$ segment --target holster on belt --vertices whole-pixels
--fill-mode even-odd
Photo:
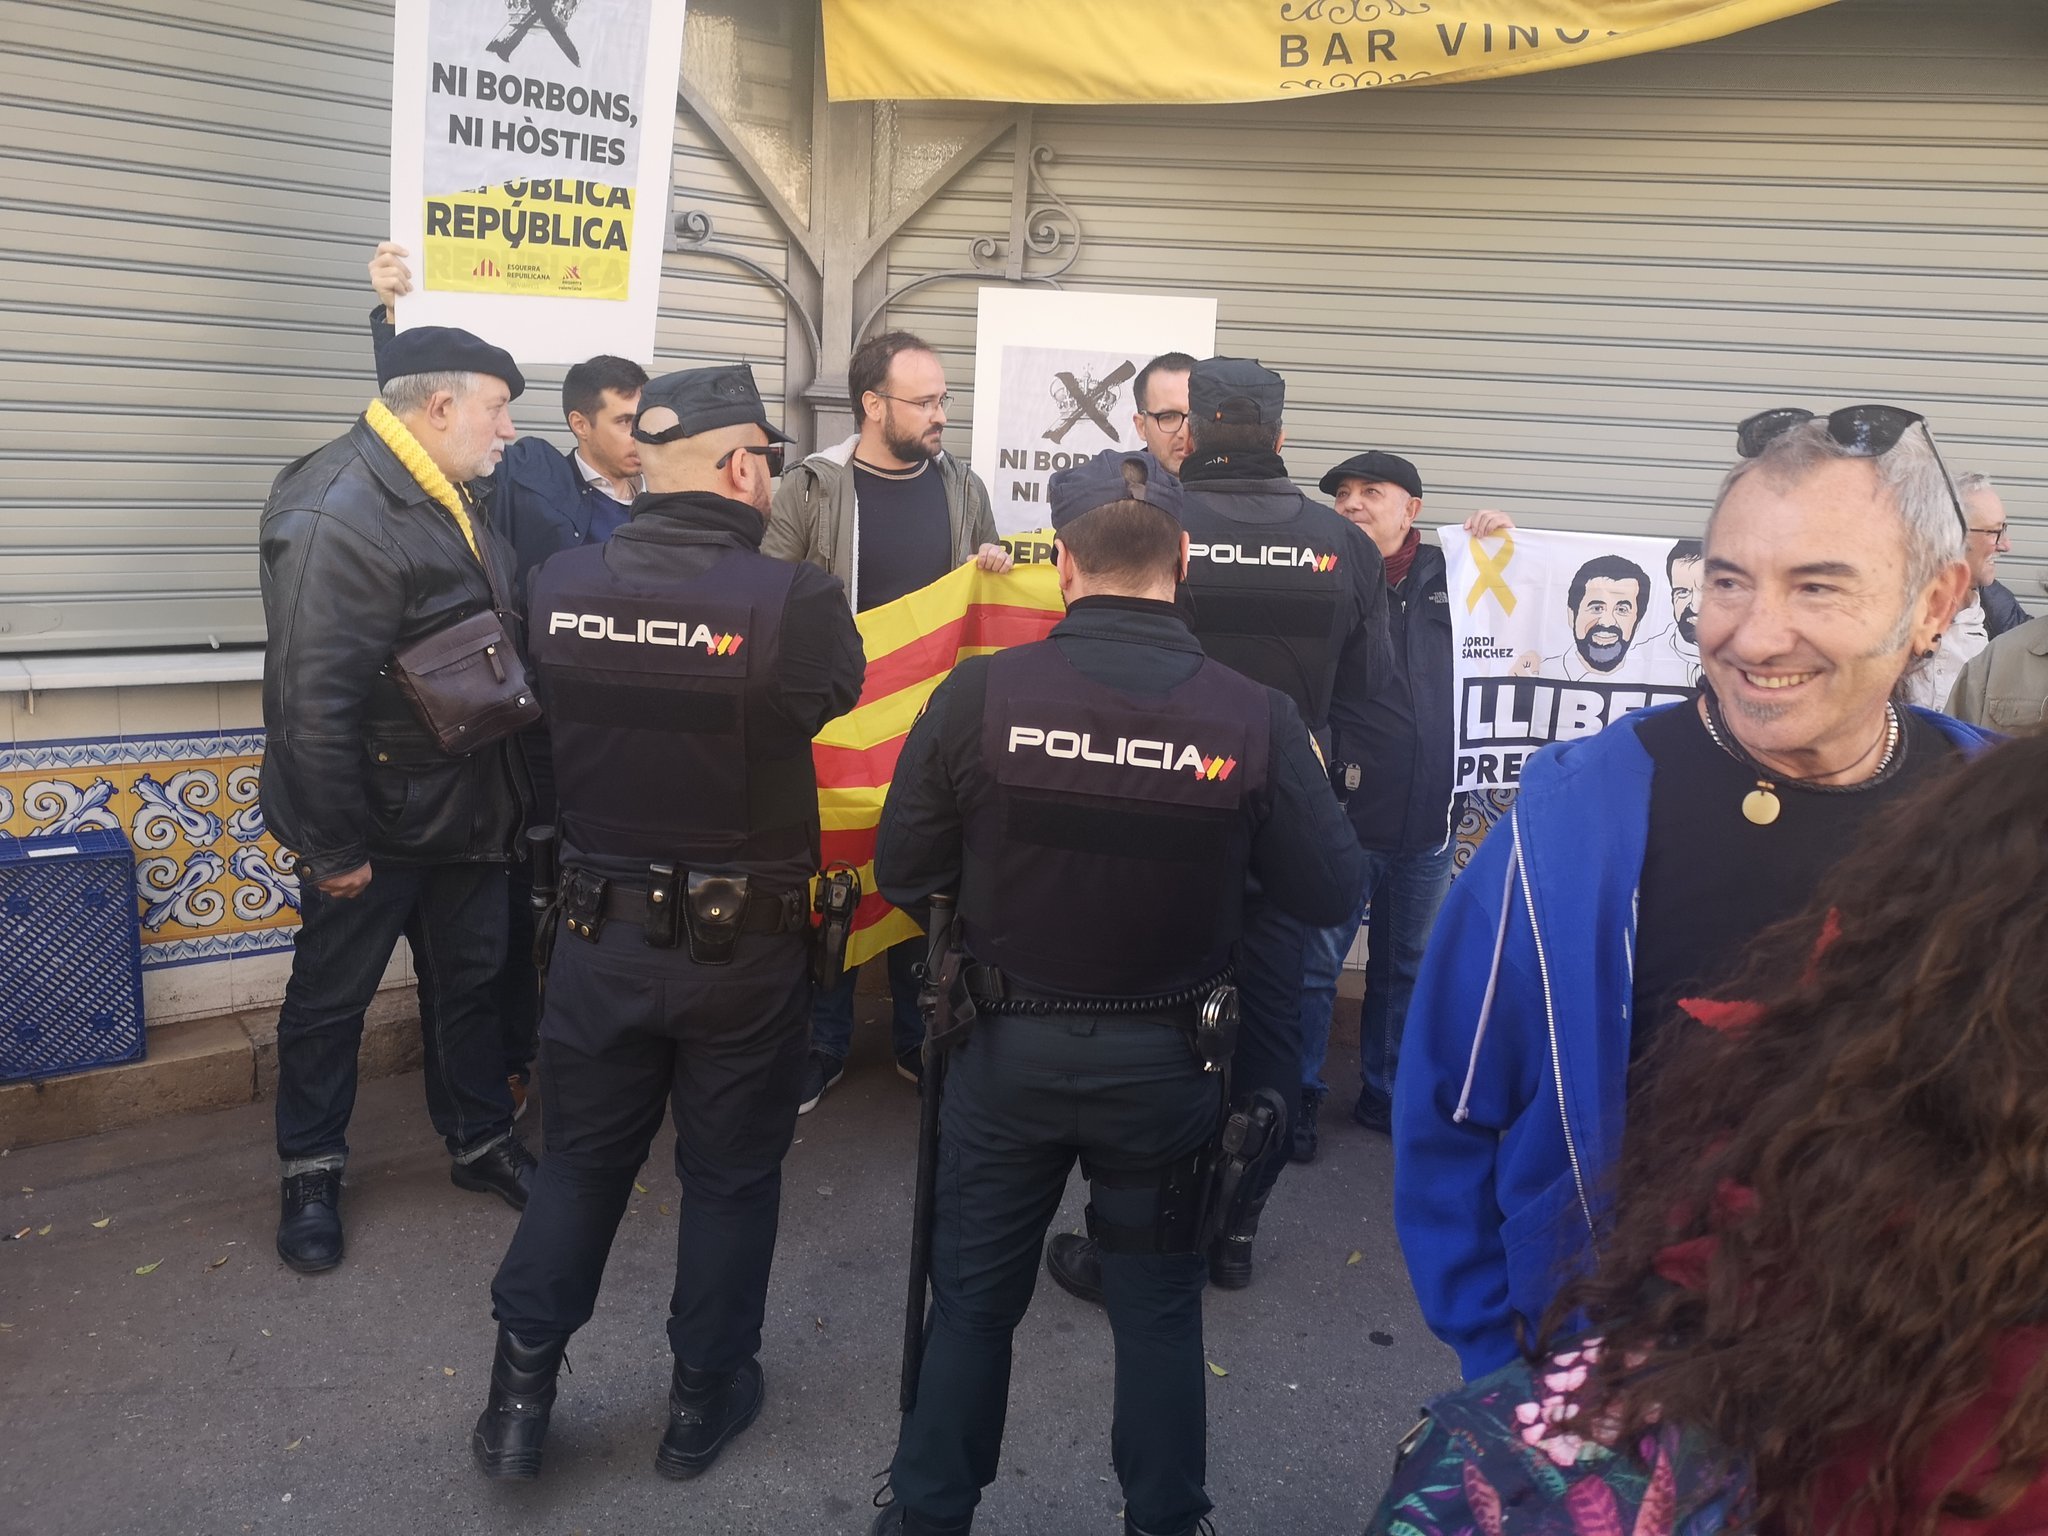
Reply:
[[[820,990],[829,990],[837,986],[845,976],[845,956],[853,922],[862,894],[862,887],[858,872],[853,866],[840,862],[819,875],[812,908],[820,921],[813,927],[811,957],[814,982]]]
[[[737,946],[750,892],[750,877],[691,873],[686,877],[683,907],[690,958],[699,965],[720,966],[731,963]]]

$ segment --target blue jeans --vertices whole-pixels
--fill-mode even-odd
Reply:
[[[1321,932],[1312,947],[1302,993],[1303,1052],[1302,1090],[1324,1093],[1321,1079],[1342,962],[1363,923],[1370,921],[1365,994],[1361,1015],[1360,1046],[1362,1088],[1359,1103],[1362,1109],[1389,1116],[1401,1039],[1412,993],[1431,929],[1452,877],[1452,848],[1447,844],[1442,850],[1397,858],[1366,850],[1367,877],[1356,911],[1346,924]]]
[[[925,955],[922,938],[902,941],[885,952],[892,1003],[891,1023],[892,1053],[898,1056],[921,1048],[924,1031],[917,1005],[919,985],[917,970]],[[854,1023],[854,996],[860,967],[848,970],[836,987],[816,994],[811,1017],[811,1048],[844,1060],[849,1053]]]
[[[353,899],[333,899],[304,881],[293,965],[278,1023],[277,1151],[288,1172],[343,1165],[347,1152],[346,1131],[355,1100],[364,1016],[401,933],[411,944],[418,984],[428,1111],[451,1153],[464,1158],[502,1138],[512,1125],[503,1044],[492,992],[506,953],[507,873],[503,863],[376,864],[366,890]]]

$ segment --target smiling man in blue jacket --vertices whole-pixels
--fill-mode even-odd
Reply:
[[[1435,929],[1414,996],[1395,1105],[1397,1231],[1424,1316],[1473,1379],[1505,1365],[1598,1238],[1622,1138],[1631,1070],[1655,1066],[1660,1033],[1690,1027],[1676,1005],[1735,977],[1750,939],[1800,908],[1868,820],[1991,739],[1971,726],[1891,702],[1908,665],[1932,648],[1957,609],[1967,581],[1960,514],[1923,422],[1908,411],[1868,405],[1817,418],[1789,409],[1750,419],[1738,434],[1745,458],[1726,476],[1708,525],[1698,630],[1705,683],[1700,700],[1631,714],[1594,736],[1542,750],[1525,767],[1516,806],[1456,882]]]

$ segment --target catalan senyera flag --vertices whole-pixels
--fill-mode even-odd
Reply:
[[[864,686],[856,707],[820,732],[814,742],[825,864],[845,863],[859,870],[863,893],[847,945],[846,966],[855,966],[922,931],[912,919],[888,903],[875,888],[873,864],[880,813],[904,739],[930,695],[960,658],[1043,639],[1065,612],[1053,566],[1045,561],[1052,535],[1041,531],[1004,540],[1016,555],[1038,557],[995,576],[971,562],[934,583],[856,617],[867,657]]]

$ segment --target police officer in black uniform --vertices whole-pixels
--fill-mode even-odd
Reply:
[[[669,1424],[655,1461],[664,1476],[694,1477],[758,1414],[765,1388],[757,1354],[778,1218],[781,1161],[791,1143],[808,1049],[807,881],[821,857],[811,736],[855,704],[865,668],[861,643],[837,577],[758,553],[786,436],[769,425],[749,368],[741,365],[676,372],[646,385],[634,426],[649,487],[610,542],[566,551],[546,561],[530,579],[529,634],[559,788],[560,907],[540,1034],[548,1091],[542,1162],[523,1219],[492,1287],[499,1332],[489,1400],[472,1437],[476,1461],[493,1478],[534,1477],[567,1338],[590,1318],[610,1245],[640,1167],[671,1103],[682,1200],[669,1334],[675,1357]]]
[[[1247,876],[1302,923],[1328,924],[1354,901],[1361,861],[1318,754],[1293,702],[1205,657],[1172,602],[1185,557],[1180,485],[1145,456],[1108,454],[1051,479],[1056,564],[1070,611],[1046,641],[960,662],[907,737],[881,821],[875,868],[883,894],[908,909],[956,888],[964,986],[978,1013],[966,1040],[951,1053],[941,1109],[931,1304],[914,1409],[905,1416],[877,1532],[964,1533],[998,1462],[1009,1385],[1011,1336],[1033,1293],[1038,1249],[1077,1155],[1092,1187],[1088,1223],[1097,1240],[1118,1365],[1112,1452],[1127,1500],[1126,1529],[1141,1536],[1180,1536],[1207,1513],[1200,1240],[1206,1179],[1222,1117],[1223,1078],[1196,1059],[1196,1022],[1236,952]]]
[[[1288,696],[1335,767],[1334,781],[1347,793],[1349,769],[1331,739],[1330,710],[1340,693],[1357,714],[1390,669],[1384,562],[1369,537],[1329,507],[1304,495],[1289,478],[1281,453],[1285,381],[1253,360],[1217,356],[1196,363],[1189,380],[1191,451],[1181,466],[1190,557],[1180,599],[1189,625],[1207,656]],[[1293,1111],[1300,1103],[1303,979],[1312,927],[1257,893],[1247,907],[1238,975],[1243,1025],[1234,1078],[1245,1101],[1269,1088]],[[1211,1282],[1233,1290],[1251,1284],[1253,1243],[1264,1202],[1286,1161],[1291,1132],[1284,1116],[1269,1138],[1270,1150],[1240,1190],[1209,1251]],[[1098,1304],[1103,1297],[1095,1244],[1075,1234],[1058,1234],[1046,1249],[1047,1270],[1069,1292]]]

